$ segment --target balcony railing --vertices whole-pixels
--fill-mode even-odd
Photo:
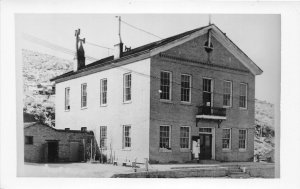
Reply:
[[[215,118],[226,119],[226,108],[215,107],[205,106],[200,106],[199,105],[198,110],[197,118],[202,118],[213,119]]]

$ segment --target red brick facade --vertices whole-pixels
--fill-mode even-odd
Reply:
[[[208,62],[208,57],[203,47],[207,37],[204,35],[164,52],[165,56],[157,55],[151,58],[151,82],[150,89],[151,93],[150,106],[150,161],[168,162],[172,161],[183,162],[191,161],[191,151],[180,152],[180,126],[190,126],[191,130],[191,136],[199,136],[199,128],[204,127],[215,128],[215,138],[211,139],[215,141],[215,159],[222,161],[249,161],[253,158],[254,150],[254,109],[255,87],[255,76],[248,71],[235,57],[214,38],[212,38],[214,49],[210,57],[210,62]],[[205,120],[200,120],[196,127],[196,122],[197,106],[202,106],[202,80],[204,76],[213,80],[213,107],[223,107],[223,81],[228,80],[232,82],[232,107],[226,109],[226,120],[221,123],[219,129],[217,121]],[[172,72],[172,89],[170,102],[163,102],[160,98],[159,90],[160,88],[160,73],[162,70]],[[192,78],[191,104],[182,103],[180,99],[181,83],[181,74],[190,74]],[[171,151],[167,152],[160,152],[159,145],[160,129],[160,125],[167,125],[171,126]],[[240,83],[245,83],[248,85],[247,96],[248,98],[247,109],[241,109],[239,106],[239,95]],[[230,128],[232,133],[231,136],[231,149],[226,151],[222,149],[222,128]],[[247,129],[247,135],[246,150],[240,151],[238,147],[239,141],[238,129]]]

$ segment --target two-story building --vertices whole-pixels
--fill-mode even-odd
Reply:
[[[78,129],[85,127],[94,132],[102,153],[106,154],[108,159],[120,162],[144,162],[146,158],[153,162],[165,163],[170,162],[187,162],[197,159],[210,159],[222,161],[251,161],[254,154],[254,120],[255,76],[261,74],[262,70],[225,35],[219,28],[213,24],[183,33],[127,51],[123,52],[123,43],[117,44],[114,56],[108,57],[87,65],[84,62],[84,52],[81,45],[78,54],[78,66],[75,70],[52,79],[56,84],[56,127]]]

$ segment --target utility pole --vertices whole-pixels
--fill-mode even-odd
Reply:
[[[121,16],[116,16],[116,18],[118,18],[119,25],[118,32],[120,43],[122,43],[121,34]]]

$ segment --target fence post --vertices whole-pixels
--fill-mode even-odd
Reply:
[[[145,158],[145,166],[147,173],[148,171],[148,158]]]

